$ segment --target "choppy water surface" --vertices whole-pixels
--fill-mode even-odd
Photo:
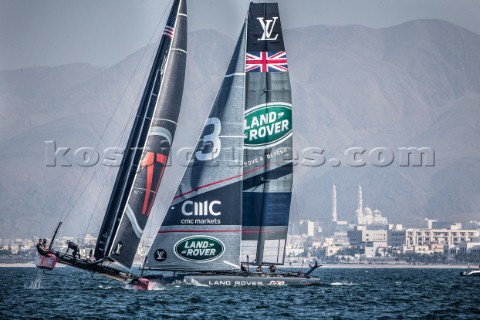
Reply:
[[[35,280],[35,268],[1,268],[0,299],[0,319],[141,319],[185,318],[192,319],[284,319],[288,318],[307,319],[336,318],[340,319],[395,318],[439,318],[480,319],[480,277],[459,277],[459,270],[437,269],[320,269],[315,272],[322,278],[323,286],[296,288],[291,287],[225,288],[174,286],[159,287],[156,291],[141,291],[125,290],[123,284],[69,268],[60,268]]]

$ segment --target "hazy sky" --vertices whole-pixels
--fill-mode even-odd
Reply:
[[[52,66],[75,62],[83,62],[103,66],[113,65],[133,52],[147,45],[152,37],[155,43],[163,25],[171,0],[41,0],[0,0],[0,69],[11,69],[34,66]],[[452,22],[480,34],[480,1],[474,0],[453,1],[439,0],[361,0],[356,1],[338,0],[278,0],[284,29],[320,24],[340,25],[357,24],[378,28],[395,25],[409,20],[425,18],[438,18]],[[245,16],[249,0],[188,0],[189,30],[215,29],[235,38]],[[160,21],[161,28],[155,33],[156,28]]]

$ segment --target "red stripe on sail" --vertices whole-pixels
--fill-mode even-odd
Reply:
[[[160,184],[167,161],[167,157],[161,154],[156,154],[152,152],[148,152],[145,156],[144,160],[141,162],[141,166],[143,167],[147,166],[147,173],[146,190],[144,202],[142,210],[142,214],[148,216],[151,210],[152,206],[154,202],[155,196]],[[150,206],[148,206],[149,201],[150,197],[153,178],[154,172],[154,162],[158,162],[162,164],[162,167],[158,181],[153,192],[154,193],[152,199]]]
[[[167,163],[168,157],[164,155],[160,154],[157,154],[156,157],[156,161],[161,164],[162,164],[161,172],[160,173],[156,187],[155,187],[151,202],[147,212],[147,216],[149,216],[150,213],[152,208],[155,201],[156,195],[163,177],[164,171]]]
[[[242,174],[231,177],[221,180],[207,184],[200,186],[189,191],[174,197],[174,200],[179,198],[185,195],[192,193],[201,189],[207,187],[220,183],[231,180],[237,178],[241,177],[247,174],[258,170],[265,167],[269,166],[270,165],[269,163],[263,166],[257,167],[245,172]]]
[[[269,233],[286,232],[282,230],[278,231],[280,230],[242,230],[242,233]]]
[[[173,233],[225,233],[237,232],[248,233],[270,233],[281,232],[283,231],[271,230],[243,230],[239,229],[235,230],[222,230],[218,229],[214,230],[185,230],[181,229],[183,230],[162,230],[158,231],[158,234]]]
[[[142,212],[142,214],[145,214],[147,209],[148,202],[150,195],[152,179],[153,179],[154,161],[154,153],[152,152],[148,152],[145,156],[144,160],[141,162],[141,166],[143,167],[147,166],[147,173],[146,190],[144,202]]]
[[[240,232],[243,230],[162,230],[158,231],[159,234],[166,233],[185,233],[189,232],[196,233],[211,233],[209,232],[216,233],[225,233],[236,232]]]

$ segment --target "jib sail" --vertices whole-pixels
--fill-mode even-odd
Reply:
[[[116,261],[127,267],[131,267],[135,254],[153,205],[163,174],[167,161],[177,125],[184,85],[187,49],[187,21],[186,0],[175,0],[156,54],[140,105],[133,126],[111,196],[97,242],[94,255],[97,260],[107,257]]]
[[[230,270],[239,265],[241,234],[242,200],[241,195],[242,191],[243,159],[242,151],[244,136],[243,120],[245,62],[245,27],[241,33],[225,76],[194,152],[173,200],[148,255],[146,266],[161,270],[218,271]]]

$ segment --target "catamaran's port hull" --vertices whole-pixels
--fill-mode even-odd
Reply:
[[[186,275],[183,280],[185,284],[197,286],[220,286],[224,287],[263,286],[299,286],[320,285],[320,279],[315,277],[306,278],[302,277],[267,276],[263,276],[219,275]]]

